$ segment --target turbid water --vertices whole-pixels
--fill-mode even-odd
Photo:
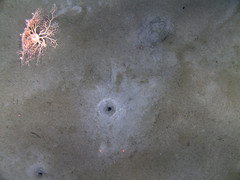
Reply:
[[[40,1],[34,0],[1,0],[0,5],[0,180],[31,180],[35,179],[58,180],[110,180],[200,180],[204,179],[229,180],[240,180],[240,110],[240,2],[236,0],[181,0],[130,0],[94,0],[61,0],[57,1],[49,0]],[[59,31],[55,34],[58,44],[57,48],[48,47],[41,57],[40,63],[36,66],[34,61],[22,67],[17,52],[21,50],[21,39],[19,35],[25,29],[25,19],[31,19],[32,13],[41,7],[47,14],[55,2],[58,8],[55,21],[59,24]]]

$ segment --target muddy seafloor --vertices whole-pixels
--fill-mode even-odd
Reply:
[[[240,5],[238,0],[202,1],[155,0],[113,1],[108,0],[90,1],[45,1],[15,0],[7,1],[1,0],[0,5],[0,180],[23,180],[41,179],[56,180],[103,179],[122,180],[189,179],[198,180],[202,179],[235,180],[240,179],[240,144],[239,140],[240,116],[239,110],[240,106]],[[55,21],[59,23],[59,31],[55,34],[58,44],[56,49],[49,46],[43,54],[37,66],[34,60],[29,65],[21,66],[18,52],[21,50],[21,39],[19,35],[25,29],[25,19],[30,19],[34,11],[41,7],[47,15],[55,2],[58,8]]]

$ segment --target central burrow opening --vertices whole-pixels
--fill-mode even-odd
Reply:
[[[99,103],[98,108],[99,106],[99,111],[101,115],[106,115],[110,117],[111,116],[116,112],[116,107],[115,102],[111,99],[104,99]]]

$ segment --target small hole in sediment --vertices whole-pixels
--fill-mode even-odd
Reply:
[[[27,172],[28,174],[31,178],[32,179],[44,179],[46,178],[48,173],[47,174],[47,169],[45,165],[43,163],[39,162],[38,162],[34,164],[30,166],[30,167]]]
[[[99,104],[99,112],[103,115],[112,116],[116,111],[116,107],[115,102],[111,99],[106,99],[102,100]]]
[[[44,176],[45,172],[43,168],[41,167],[40,167],[36,169],[35,173],[36,177],[41,178]]]
[[[103,113],[109,116],[112,116],[115,112],[115,104],[114,106],[113,102],[107,102],[104,107],[103,109]]]
[[[112,107],[107,107],[107,111],[110,112],[112,109]]]
[[[38,172],[38,177],[39,177],[43,176],[43,172]]]

